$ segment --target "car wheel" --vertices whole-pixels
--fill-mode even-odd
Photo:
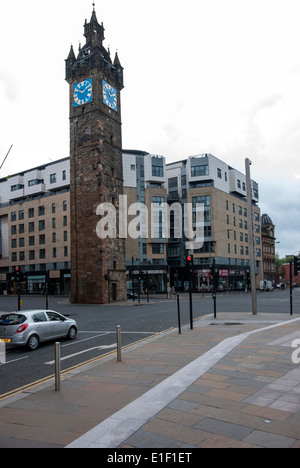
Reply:
[[[77,331],[76,327],[72,326],[71,326],[68,332],[67,337],[68,340],[73,340],[75,339],[77,335]]]
[[[36,350],[39,344],[39,339],[37,335],[32,335],[29,339],[27,343],[27,348],[31,351],[32,351]]]

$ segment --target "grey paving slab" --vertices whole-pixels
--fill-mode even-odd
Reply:
[[[254,430],[249,435],[244,438],[244,441],[254,444],[261,447],[270,448],[289,448],[295,443],[295,439],[265,432],[264,431]]]
[[[207,418],[193,426],[204,431],[209,432],[215,434],[223,435],[237,440],[243,440],[252,432],[252,428],[228,422],[222,421],[215,419]]]

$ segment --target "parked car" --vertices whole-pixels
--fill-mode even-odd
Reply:
[[[73,341],[77,335],[77,324],[75,320],[68,318],[57,312],[50,310],[28,310],[30,311],[11,312],[5,313],[0,316],[0,340],[5,340],[9,345],[20,346],[26,346],[30,350],[36,350],[40,342],[61,338],[66,338]]]
[[[129,299],[138,298],[138,292],[135,290],[129,289],[131,290],[127,290],[127,299]]]

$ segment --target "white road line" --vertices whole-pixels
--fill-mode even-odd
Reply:
[[[29,356],[26,356],[12,360],[4,362],[6,363],[0,363],[4,365],[6,364],[9,364],[15,362],[29,358],[27,357]]]
[[[60,359],[61,361],[66,360],[75,356],[91,351],[97,349],[97,350],[104,349],[116,348],[118,344],[114,343],[110,345],[109,345],[93,347],[94,348],[89,348],[79,352],[66,356]],[[52,365],[55,363],[55,360],[53,360],[51,361],[46,362],[43,364]]]

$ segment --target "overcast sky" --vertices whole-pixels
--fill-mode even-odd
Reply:
[[[251,177],[259,183],[261,211],[269,214],[276,226],[277,250],[281,257],[300,249],[300,52],[300,0],[95,0],[98,21],[103,22],[105,30],[105,46],[110,47],[112,58],[117,50],[124,72],[125,87],[122,94],[123,148],[138,149],[165,156],[168,162],[184,159],[191,155],[211,153],[244,173],[246,157],[252,159]],[[13,147],[0,173],[0,177],[69,156],[68,85],[65,81],[65,62],[72,43],[76,52],[80,41],[84,45],[83,28],[85,17],[89,22],[92,11],[92,0],[53,0],[46,2],[35,0],[15,0],[1,4],[0,51],[0,164],[13,143]]]

